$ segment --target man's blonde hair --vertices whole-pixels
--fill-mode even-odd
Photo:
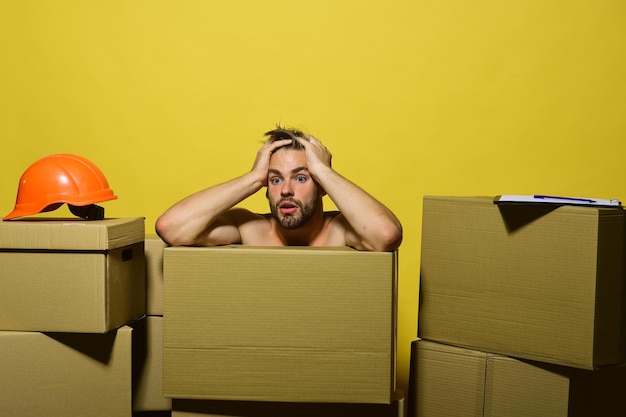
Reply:
[[[267,142],[274,142],[280,140],[288,139],[292,139],[291,143],[284,146],[283,148],[287,149],[300,150],[304,150],[304,148],[299,141],[302,140],[308,140],[306,136],[302,131],[295,129],[289,128],[285,128],[278,125],[277,124],[277,128],[268,132],[263,135],[267,137]]]

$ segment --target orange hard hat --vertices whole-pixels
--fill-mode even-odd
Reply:
[[[90,161],[83,157],[71,154],[55,154],[43,158],[33,163],[22,175],[19,184],[14,211],[5,216],[3,220],[8,220],[19,217],[55,210],[65,203],[71,206],[87,206],[100,202],[116,199],[117,197],[109,187],[108,182],[99,168]]]

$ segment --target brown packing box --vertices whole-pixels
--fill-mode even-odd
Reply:
[[[163,316],[147,316],[144,318],[131,324],[133,330],[133,411],[164,411],[172,409],[172,400],[163,396],[162,371],[163,363],[162,359],[163,355]]]
[[[91,333],[103,333],[127,323],[145,314],[144,218],[128,218],[87,221],[80,219],[30,219],[0,222],[0,329],[7,330]]]
[[[623,391],[626,384],[626,366],[613,366],[592,371],[516,359],[496,354],[420,340],[412,344],[409,390],[408,417],[596,417],[621,417],[626,415],[626,402]]]
[[[486,354],[482,352],[443,345],[425,341],[420,341],[412,343],[411,350],[411,355],[407,411],[408,417],[483,417],[486,363]]]
[[[620,363],[624,353],[620,338],[624,328],[624,211],[619,209],[565,206],[517,205],[501,206],[494,204],[492,198],[440,197],[426,196],[424,200],[422,238],[419,325],[418,336],[423,339],[473,348],[518,357],[587,369]]]
[[[404,398],[398,398],[390,404],[362,404],[340,403],[291,403],[236,401],[204,400],[173,400],[173,406],[172,417],[349,417],[353,416],[364,417],[405,417]]]
[[[173,398],[294,402],[391,403],[395,390],[397,253],[360,252],[347,248],[267,248],[244,246],[205,248],[167,247],[164,256],[164,396]]]
[[[166,245],[157,235],[151,234],[145,236],[146,277],[146,314],[149,316],[163,316],[163,252]]]
[[[126,326],[103,334],[48,333],[0,331],[0,415],[26,417],[127,417],[131,415],[131,358],[132,328]]]

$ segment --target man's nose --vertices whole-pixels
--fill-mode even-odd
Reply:
[[[285,181],[282,186],[281,191],[281,195],[284,196],[289,196],[293,195],[293,191],[291,185],[288,181]]]

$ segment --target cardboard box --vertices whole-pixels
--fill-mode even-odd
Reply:
[[[167,247],[164,256],[164,396],[173,398],[294,402],[391,403],[395,390],[396,308],[397,266],[396,253],[361,252],[346,248],[272,247],[229,246],[208,248]]]
[[[172,400],[163,396],[163,370],[163,316],[148,316],[130,325],[134,328],[133,335],[133,411],[166,411],[172,409]]]
[[[622,394],[626,383],[626,366],[614,366],[591,371],[517,359],[504,356],[421,340],[413,343],[411,355],[411,367],[408,399],[408,417],[589,417],[597,416],[614,417],[626,415],[626,400]]]
[[[52,220],[48,219],[32,219],[0,222],[0,329],[7,330],[94,333],[103,333],[121,326],[145,314],[144,218],[129,218],[92,221],[77,219]]]
[[[145,240],[146,274],[146,314],[149,316],[163,316],[163,252],[166,245],[157,235],[146,235]]]
[[[131,415],[131,359],[132,329],[126,326],[104,334],[43,333],[0,331],[0,416],[37,417],[45,416],[56,417],[127,417]]]
[[[483,417],[486,362],[486,354],[482,352],[443,345],[425,341],[420,341],[412,343],[407,410],[410,417]]]
[[[588,369],[620,363],[625,351],[620,336],[624,331],[624,212],[620,209],[539,205],[496,205],[491,198],[436,197],[426,196],[424,200],[422,239],[419,323],[418,334],[420,338],[523,358]]]
[[[361,404],[339,403],[288,403],[241,401],[197,400],[173,400],[173,406],[172,417],[300,417],[347,417],[351,416],[366,417],[405,417],[404,398],[398,398],[390,404]]]

